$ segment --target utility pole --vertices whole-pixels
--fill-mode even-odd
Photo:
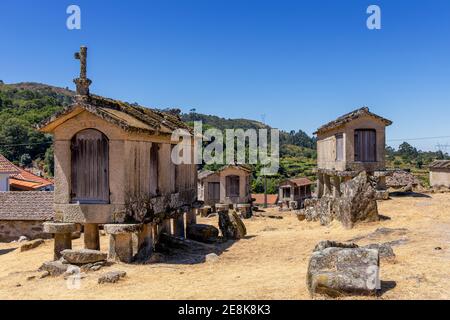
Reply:
[[[268,207],[267,198],[267,177],[268,176],[264,175],[264,206],[262,207],[266,208]],[[262,121],[262,123],[265,124],[265,119],[266,115],[264,114],[261,115]]]

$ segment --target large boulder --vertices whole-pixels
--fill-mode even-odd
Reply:
[[[247,234],[246,228],[244,224],[236,212],[234,211],[219,211],[219,227],[224,238],[227,239],[237,240],[242,238]]]
[[[348,245],[335,242],[316,246],[318,250],[313,252],[309,262],[307,276],[307,286],[310,293],[313,297],[318,294],[322,294],[332,297],[336,297],[350,295],[375,295],[380,286],[379,279],[379,257],[378,250],[373,249],[353,247],[353,243],[350,248]]]
[[[100,261],[105,261],[107,258],[107,254],[97,250],[84,249],[76,250],[66,249],[61,252],[63,258],[69,263],[79,265],[99,262]]]
[[[216,241],[219,233],[219,230],[215,227],[211,225],[203,224],[191,224],[193,225],[188,225],[186,229],[186,237],[189,239],[195,240],[196,241],[208,243],[212,243]]]
[[[310,221],[319,221],[323,225],[327,225],[335,219],[341,222],[347,228],[352,228],[355,223],[361,221],[378,221],[379,219],[377,204],[376,200],[377,196],[373,181],[369,177],[366,172],[361,172],[358,176],[340,185],[341,194],[338,198],[330,195],[326,195],[319,199],[308,199],[305,202],[305,208],[299,216],[300,221],[303,217]]]

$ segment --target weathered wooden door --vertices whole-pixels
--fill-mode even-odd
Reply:
[[[239,176],[231,175],[226,177],[226,196],[229,197],[239,197],[240,195],[240,190],[239,186],[240,184],[240,180]]]
[[[109,145],[107,137],[99,131],[94,129],[87,129],[77,133],[73,138],[71,142],[71,196],[72,202],[89,203],[109,203]]]
[[[336,134],[335,139],[336,137],[336,161],[343,161],[344,159],[344,142],[343,135],[342,133],[340,134]]]
[[[354,140],[354,144],[355,156],[354,154],[355,161],[368,162],[376,162],[376,131],[372,129],[356,129],[355,132]]]
[[[220,183],[218,182],[209,182],[208,185],[208,200],[211,201],[220,202]]]

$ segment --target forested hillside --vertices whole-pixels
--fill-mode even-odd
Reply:
[[[15,163],[25,167],[33,165],[43,170],[50,177],[53,173],[53,160],[52,137],[41,133],[34,129],[35,125],[55,112],[70,104],[75,92],[66,89],[35,83],[3,84],[0,80],[0,153]],[[268,193],[276,193],[279,181],[288,177],[305,176],[315,180],[313,169],[316,164],[316,140],[301,130],[286,132],[280,130],[280,169],[277,175],[268,178]],[[428,179],[426,166],[435,159],[445,159],[450,157],[442,152],[423,152],[404,142],[397,151],[387,146],[387,163],[389,167],[411,169],[426,184]],[[271,129],[268,125],[257,121],[245,119],[228,119],[197,113],[193,110],[187,114],[180,114],[183,121],[190,123],[201,120],[205,129],[213,127],[221,130],[238,128],[245,129]],[[260,166],[255,164],[252,189],[253,192],[263,192],[263,178],[259,176]],[[218,166],[208,167],[216,170]]]

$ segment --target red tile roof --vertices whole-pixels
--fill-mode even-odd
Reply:
[[[0,173],[9,174],[13,173],[17,173],[18,171],[14,165],[7,159],[2,155],[0,153]]]
[[[274,194],[268,194],[267,197],[267,202],[269,205],[273,205],[277,204],[278,199],[278,195]],[[254,199],[255,199],[254,203],[257,204],[264,204],[264,194],[253,194],[250,196]]]
[[[52,182],[46,179],[36,175],[26,170],[15,166],[17,173],[10,175],[10,186],[15,188],[21,190],[31,191],[40,189],[53,184]]]

